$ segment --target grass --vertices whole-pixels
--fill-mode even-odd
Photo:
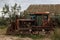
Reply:
[[[45,37],[45,35],[40,35],[42,34],[38,35],[34,35],[33,34],[29,35],[13,35],[21,38],[27,38],[25,37],[32,38],[33,40],[40,39],[44,39]],[[60,40],[60,28],[55,28],[55,32],[54,30],[55,33],[52,35],[50,35],[52,40]],[[0,26],[0,34],[4,34],[6,32],[7,26]]]
[[[55,28],[55,30],[54,30],[54,34],[50,34],[51,40],[60,40],[60,28]],[[35,39],[41,39],[41,38],[43,39],[46,38],[46,35],[41,35],[41,34],[40,35],[19,35],[20,37],[28,37],[31,38],[35,40]],[[49,35],[48,35],[49,36]],[[48,38],[49,38],[49,37]]]
[[[56,28],[55,31],[56,32],[52,35],[51,39],[52,37],[52,40],[60,40],[60,28]]]
[[[22,38],[28,37],[33,39],[37,39],[44,38],[44,35],[35,35],[31,34],[33,35],[14,35]],[[5,25],[1,26],[0,27],[0,31],[1,33],[0,34],[4,34],[6,32],[7,26],[3,26]]]
[[[4,29],[8,27],[4,25],[2,26],[0,26],[0,29]]]
[[[23,35],[14,35],[22,38],[24,38],[29,37],[27,38],[37,39],[44,38],[46,36],[44,35],[35,35],[33,34],[29,35],[25,35],[21,34]]]
[[[6,32],[7,26],[3,25],[4,26],[0,26],[0,34],[3,35],[1,34],[6,34]]]

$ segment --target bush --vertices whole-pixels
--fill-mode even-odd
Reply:
[[[52,17],[52,21],[54,21],[55,25],[59,27],[60,25],[60,15],[55,15],[57,16]]]
[[[2,19],[0,19],[0,26],[5,25],[7,25],[7,21]]]

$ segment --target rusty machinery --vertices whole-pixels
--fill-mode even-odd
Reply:
[[[27,15],[31,15],[27,18],[25,19],[18,19],[17,17],[15,22],[11,22],[11,24],[7,29],[7,34],[39,34],[40,31],[44,30],[45,31],[49,31],[53,30],[54,26],[54,25],[51,20],[49,14],[51,13],[47,12],[39,12],[35,13],[31,13]]]

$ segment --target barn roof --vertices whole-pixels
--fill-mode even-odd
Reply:
[[[47,12],[56,13],[60,13],[60,4],[43,4],[39,5],[31,5],[27,8],[26,12],[31,13],[42,12]]]

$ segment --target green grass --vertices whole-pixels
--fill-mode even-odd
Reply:
[[[60,40],[60,28],[56,28],[55,31],[55,32],[52,36],[52,40]]]
[[[40,35],[42,34],[36,35],[30,34],[32,35],[13,35],[21,38],[27,38],[25,37],[32,38],[33,40],[40,39],[44,39],[46,35]],[[50,35],[52,40],[60,40],[60,28],[55,28],[54,32],[56,32],[52,35]],[[0,30],[1,33],[0,34],[4,34],[6,30],[7,26],[0,26],[1,32]]]
[[[2,26],[0,26],[0,29],[3,29],[8,27],[4,25]]]
[[[51,35],[50,33],[51,40],[60,40],[60,28],[55,28],[55,30],[54,30],[54,34]],[[28,37],[31,38],[35,40],[35,39],[41,39],[41,38],[43,39],[46,38],[46,35],[42,35],[40,34],[40,35],[34,35],[32,34],[32,35],[17,35],[23,38]],[[49,36],[49,35],[48,35]],[[49,37],[48,38],[49,38]]]
[[[22,38],[24,38],[29,37],[27,38],[37,39],[44,38],[46,36],[44,35],[35,35],[33,34],[29,35],[25,35],[21,34],[23,35],[14,35]]]

